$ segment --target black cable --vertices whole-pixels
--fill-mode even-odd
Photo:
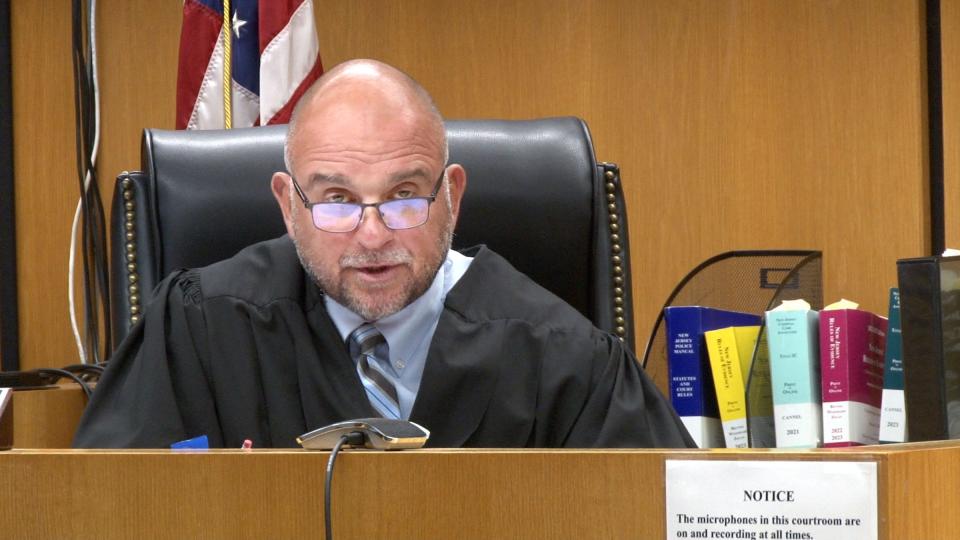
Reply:
[[[79,374],[88,373],[92,373],[97,375],[102,374],[105,369],[102,364],[74,364],[63,367],[64,370]]]
[[[72,0],[72,43],[74,86],[76,155],[82,222],[81,244],[84,304],[84,327],[85,347],[92,362],[99,363],[108,346],[101,347],[101,318],[105,344],[112,342],[112,330],[109,312],[110,298],[109,273],[106,242],[106,222],[93,154],[97,137],[96,104],[94,73],[93,43],[94,37],[84,30],[84,24],[87,4],[82,0]]]
[[[94,363],[99,363],[107,351],[112,340],[112,331],[109,311],[110,297],[108,258],[106,243],[106,221],[94,155],[97,146],[98,132],[96,83],[94,69],[95,65],[94,48],[95,36],[91,34],[92,30],[88,29],[84,46],[85,59],[84,82],[84,122],[86,139],[84,156],[85,168],[84,182],[86,190],[84,194],[89,211],[87,215],[89,219],[85,224],[90,236],[90,243],[93,266],[91,280],[94,285],[93,311],[96,315],[96,350],[93,359]],[[89,18],[92,12],[90,0],[86,0],[85,4],[87,9],[84,19]],[[101,324],[103,332],[103,343],[100,334]],[[86,182],[87,175],[91,181]]]
[[[90,364],[75,364],[71,365],[65,366],[62,369],[78,375],[84,382],[90,383],[99,381],[105,369],[102,365]]]
[[[109,351],[109,345],[112,341],[112,330],[109,310],[110,300],[110,293],[108,260],[106,244],[106,228],[103,204],[99,188],[98,175],[95,167],[91,160],[90,166],[91,178],[91,186],[93,193],[93,199],[95,203],[95,239],[94,254],[99,293],[100,293],[99,303],[103,324],[105,351]],[[100,362],[101,358],[97,358],[96,363]]]
[[[325,480],[324,503],[325,533],[326,540],[332,540],[331,506],[332,484],[335,461],[338,454],[344,444],[349,444],[352,446],[363,446],[365,441],[365,435],[361,432],[357,431],[343,435],[332,450],[328,461]]]
[[[75,374],[63,369],[49,368],[41,368],[34,370],[41,375],[50,375],[60,377],[66,377],[73,380],[75,382],[81,387],[88,399],[92,396],[92,391],[88,384]]]
[[[90,220],[86,225],[90,232],[93,263],[93,279],[95,285],[94,312],[98,315],[97,324],[98,331],[96,335],[98,345],[94,363],[99,363],[103,356],[109,349],[112,338],[111,320],[109,312],[110,296],[108,257],[106,242],[106,221],[95,161],[95,155],[98,137],[99,123],[97,117],[98,103],[95,75],[95,59],[93,23],[85,31],[86,40],[84,44],[85,64],[84,78],[86,82],[84,95],[85,111],[86,142],[84,155],[87,175],[91,179],[87,185],[85,177],[87,204],[92,210],[89,215]],[[94,12],[90,0],[85,0],[86,11],[84,19],[89,19]],[[99,330],[102,324],[104,344],[101,348],[100,334]]]
[[[83,55],[82,5],[80,0],[72,0],[72,50],[75,116],[75,139],[76,163],[84,222],[88,221],[88,206],[86,202],[84,181],[85,177],[87,160],[86,156],[85,115],[86,80],[84,75],[86,70]],[[91,281],[89,277],[89,264],[88,237],[86,229],[84,227],[81,245],[84,298],[86,299],[84,313],[85,338],[89,346],[95,331],[96,318],[92,311],[89,299],[91,295]]]

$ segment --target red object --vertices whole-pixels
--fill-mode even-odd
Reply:
[[[232,0],[231,5],[231,127],[246,127],[287,122],[297,100],[323,72],[315,27],[312,0]],[[176,129],[215,129],[224,127],[223,65],[225,56],[222,32],[223,22],[223,2],[215,0],[184,0],[178,71]]]

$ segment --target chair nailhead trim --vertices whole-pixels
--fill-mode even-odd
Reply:
[[[607,170],[604,175],[606,180],[605,187],[607,194],[611,248],[611,260],[613,264],[614,283],[618,286],[614,288],[614,319],[617,326],[614,332],[621,341],[626,337],[626,331],[624,324],[624,291],[622,287],[623,281],[622,276],[623,272],[622,259],[619,254],[622,250],[619,233],[620,223],[620,217],[616,210],[616,184],[617,178],[614,170]]]
[[[136,214],[135,202],[133,190],[133,180],[125,176],[121,182],[122,194],[124,201],[124,227],[126,231],[125,256],[127,261],[128,283],[129,320],[132,326],[139,321],[141,310],[139,292],[139,281],[136,250],[136,233],[134,221]],[[130,174],[124,170],[123,176]]]

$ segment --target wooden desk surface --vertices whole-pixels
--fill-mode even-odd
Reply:
[[[878,462],[880,539],[955,539],[960,526],[960,443],[923,443],[849,450],[700,450],[678,451],[648,450],[429,450],[394,452],[346,451],[338,459],[334,483],[333,525],[336,539],[359,538],[605,538],[660,539],[665,537],[664,463],[666,459],[869,461]],[[3,510],[2,536],[13,538],[285,538],[323,537],[323,482],[328,453],[320,452],[268,450],[160,451],[14,450],[0,453],[0,506]]]

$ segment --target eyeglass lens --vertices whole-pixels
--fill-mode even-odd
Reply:
[[[381,217],[387,227],[395,230],[413,228],[421,225],[426,222],[428,215],[429,199],[425,198],[388,200],[377,206]],[[321,203],[312,206],[312,215],[314,223],[317,228],[331,232],[345,232],[354,230],[359,224],[362,216],[363,208],[357,204],[347,203]]]

